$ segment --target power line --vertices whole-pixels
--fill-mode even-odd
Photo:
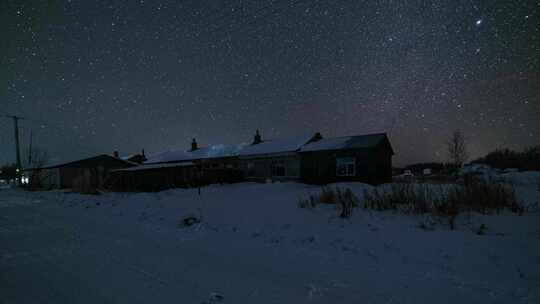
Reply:
[[[39,123],[41,128],[38,129],[42,131],[44,130],[43,126],[55,128],[58,132],[63,132],[68,129],[66,126],[58,123],[54,123],[40,119],[30,118],[26,118],[26,120],[32,122]],[[90,151],[93,153],[99,153],[103,152],[95,148],[81,144],[80,142],[74,141],[70,141],[70,144],[74,145],[76,149],[80,152],[88,153]]]
[[[21,182],[21,176],[19,173],[22,168],[21,161],[20,153],[19,138],[19,123],[18,125],[19,120],[24,119],[24,118],[19,116],[13,115],[5,115],[4,117],[10,118],[13,119],[14,127],[15,148],[17,169],[18,171],[17,178],[19,185]]]
[[[43,131],[45,126],[54,128],[58,132],[65,134],[65,132],[68,128],[64,125],[57,123],[55,123],[41,119],[32,118],[25,116],[24,120],[31,123],[36,123],[40,125],[39,130]],[[91,152],[92,153],[101,153],[104,152],[97,149],[89,146],[84,145],[74,139],[69,142],[70,146],[79,152],[87,153]],[[1,115],[7,117],[13,117],[13,115]]]

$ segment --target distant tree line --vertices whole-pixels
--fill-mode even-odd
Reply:
[[[417,163],[406,166],[405,169],[409,170],[416,175],[421,175],[424,173],[424,169],[430,169],[431,173],[429,174],[453,174],[464,165],[468,158],[467,143],[466,138],[462,131],[458,129],[452,132],[446,143],[448,156],[448,163],[436,162]]]
[[[472,161],[472,163],[485,164],[497,169],[516,168],[521,171],[540,171],[540,146],[526,148],[522,151],[516,151],[508,149],[500,149],[489,153],[485,156]]]
[[[5,180],[14,180],[17,176],[17,170],[16,172],[17,167],[16,164],[7,164],[0,167],[0,179]]]
[[[36,169],[43,168],[49,159],[47,151],[42,149],[39,147],[35,147],[29,154],[28,160],[23,164],[23,168],[31,168]],[[9,181],[17,179],[21,175],[23,174],[22,168],[18,173],[17,170],[17,164],[13,163],[0,166],[0,180],[5,180]],[[36,174],[35,171],[30,174]]]
[[[419,175],[423,173],[424,169],[431,169],[432,173],[435,174],[442,173],[454,169],[454,165],[449,163],[435,162],[426,162],[422,163],[417,163],[411,164],[406,166],[405,169],[409,170],[416,175]]]

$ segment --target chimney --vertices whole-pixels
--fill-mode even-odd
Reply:
[[[311,138],[309,142],[314,142],[318,141],[322,139],[322,136],[320,132],[316,132],[312,138]]]
[[[256,133],[254,137],[253,143],[252,143],[253,145],[258,144],[262,142],[261,136],[258,129],[257,128]]]
[[[147,160],[146,156],[145,155],[145,151],[143,148],[141,154],[142,158],[141,156],[142,162],[143,162]]]
[[[118,151],[114,151],[113,154],[114,157],[119,158],[119,152]]]
[[[191,150],[189,151],[194,151],[198,149],[197,143],[195,138],[193,138],[192,141],[191,146]]]

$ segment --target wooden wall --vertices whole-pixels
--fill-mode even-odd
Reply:
[[[72,188],[75,186],[80,186],[81,183],[92,188],[102,188],[110,170],[119,169],[130,167],[131,165],[123,161],[115,159],[111,157],[98,157],[94,158],[75,163],[62,166],[58,168],[60,179],[60,188]]]
[[[174,188],[186,188],[218,183],[231,183],[243,181],[243,176],[240,170],[232,168],[205,168],[198,166],[180,166],[178,167],[172,167],[158,168],[146,170],[124,171],[116,171],[111,173],[107,182],[107,188],[114,191],[136,191],[151,192]]]
[[[392,153],[388,149],[379,148],[365,149],[335,150],[308,152],[301,153],[301,181],[306,183],[321,184],[343,181],[355,181],[373,184],[379,184],[391,181],[392,171]],[[336,173],[336,159],[340,157],[353,157],[355,160],[355,176],[338,176]]]
[[[290,180],[298,180],[300,177],[300,159],[299,155],[273,156],[269,155],[264,157],[249,158],[241,159],[240,166],[246,179],[250,181],[261,181],[263,182],[267,180],[279,181]],[[278,169],[278,167],[282,167],[282,169]]]

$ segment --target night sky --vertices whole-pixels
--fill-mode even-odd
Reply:
[[[189,148],[191,137],[197,137],[199,145],[240,143],[251,141],[255,129],[260,128],[263,138],[287,138],[319,131],[326,137],[388,131],[396,153],[394,164],[401,165],[418,161],[446,160],[445,142],[454,129],[460,128],[467,137],[471,156],[476,157],[501,147],[518,149],[540,143],[540,1],[481,1],[477,0],[411,1],[266,0],[200,1],[19,1],[1,0],[0,5],[0,115],[19,115],[27,118],[21,122],[21,143],[25,151],[32,130],[35,145],[47,150],[53,159],[66,159],[119,150],[121,154],[137,152],[143,148],[150,154],[174,148]],[[14,161],[12,120],[0,118],[0,163]]]

